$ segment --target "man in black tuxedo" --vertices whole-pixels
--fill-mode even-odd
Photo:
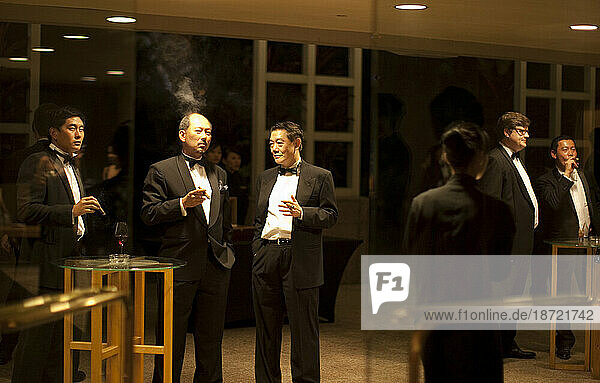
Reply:
[[[528,175],[519,155],[526,146],[529,135],[530,120],[521,113],[513,112],[507,112],[500,117],[497,123],[497,133],[501,138],[498,145],[490,151],[488,168],[479,185],[483,192],[505,202],[509,207],[513,217],[516,229],[512,247],[511,254],[522,256],[513,259],[511,274],[514,278],[510,293],[512,295],[519,295],[523,293],[529,269],[529,259],[521,255],[532,255],[534,239],[534,230],[538,224],[538,206],[536,197]],[[516,330],[507,330],[502,332],[504,357],[527,359],[535,358],[535,352],[521,350],[515,340]],[[491,221],[498,217],[489,217]]]
[[[551,265],[550,261],[551,247],[544,240],[572,238],[577,238],[580,230],[585,231],[591,227],[598,228],[597,222],[598,202],[585,176],[583,171],[577,171],[579,167],[575,142],[571,136],[562,135],[553,139],[550,148],[550,155],[555,162],[555,167],[550,169],[536,180],[534,184],[534,189],[540,201],[540,229],[536,234],[535,256],[532,261],[532,295],[547,295],[547,285],[549,278]],[[559,256],[558,279],[558,291],[563,293],[570,294],[571,277],[574,272],[580,286],[584,285],[584,258],[581,258],[581,263],[573,264],[573,256],[563,262]],[[556,355],[562,359],[569,359],[571,349],[575,342],[575,338],[571,330],[558,330],[556,334]]]
[[[267,170],[260,175],[256,182],[256,200],[255,229],[252,247],[254,254],[252,276],[253,299],[256,321],[255,379],[257,383],[281,382],[280,360],[282,323],[286,313],[289,320],[291,336],[291,366],[293,382],[320,382],[318,303],[319,289],[323,282],[322,230],[333,226],[337,222],[338,212],[335,198],[333,178],[330,172],[303,161],[300,155],[303,142],[303,131],[297,124],[288,121],[275,124],[271,129],[269,144],[272,155],[278,166]]]
[[[222,168],[203,160],[203,156],[210,146],[213,129],[211,123],[202,115],[193,112],[182,119],[179,126],[179,137],[182,147],[182,153],[152,165],[145,179],[143,190],[142,220],[148,225],[161,225],[162,239],[159,256],[182,259],[188,263],[174,272],[173,343],[173,382],[179,382],[184,358],[188,321],[193,320],[196,368],[193,382],[222,382],[222,362],[221,347],[230,274],[230,270],[235,260],[231,245],[232,231],[226,172]],[[163,382],[162,355],[155,358],[154,382]],[[162,339],[162,324],[157,325],[157,339]]]
[[[80,111],[65,106],[54,112],[49,131],[50,143],[46,149],[31,155],[21,165],[17,182],[17,220],[30,225],[41,225],[41,238],[24,238],[21,245],[21,255],[20,264],[29,263],[39,266],[39,294],[60,293],[64,287],[62,270],[51,262],[64,257],[81,255],[83,238],[86,232],[84,215],[103,211],[100,205],[94,196],[85,196],[82,179],[73,161],[83,143],[85,119]],[[12,382],[62,382],[63,330],[63,323],[60,321],[36,327],[23,333],[22,345],[17,348],[12,378]],[[84,375],[74,376],[74,380],[85,379]]]

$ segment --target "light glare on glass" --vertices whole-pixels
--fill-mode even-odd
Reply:
[[[112,17],[107,17],[106,20],[113,23],[135,23],[136,21],[136,19],[132,17],[124,16],[110,16]]]
[[[82,81],[87,82],[94,82],[96,81],[96,77],[92,76],[83,76],[79,79]]]
[[[423,10],[427,8],[427,6],[422,4],[399,4],[395,6],[396,9],[401,10]]]
[[[90,38],[89,36],[85,35],[69,34],[65,34],[67,35],[63,35],[63,38],[71,40],[86,40]]]
[[[10,56],[9,61],[18,62],[25,62],[29,60],[27,57],[11,57]]]
[[[575,24],[577,25],[572,25],[571,24],[570,29],[574,30],[583,31],[591,31],[599,29],[597,25],[587,24]]]
[[[43,47],[39,46],[41,47],[34,47],[33,46],[32,51],[37,52],[42,52],[46,53],[49,52],[53,52],[56,50],[53,48],[47,47]]]
[[[111,75],[118,76],[124,75],[125,72],[121,70],[107,70],[106,73],[107,75]]]

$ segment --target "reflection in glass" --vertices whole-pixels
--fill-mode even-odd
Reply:
[[[27,47],[28,37],[28,25],[21,23],[14,23],[0,22],[0,57],[28,57]]]
[[[29,110],[28,106],[30,81],[29,83],[29,69],[24,69],[4,68],[0,66],[0,123],[27,123]]]
[[[351,130],[350,121],[350,89],[346,87],[326,86],[317,85],[315,91],[316,98],[315,125],[315,130],[320,131],[341,131],[346,132]]]
[[[345,142],[333,142],[315,141],[315,164],[326,169],[331,171],[333,176],[335,187],[351,187],[351,178],[352,160],[351,158],[352,144]]]

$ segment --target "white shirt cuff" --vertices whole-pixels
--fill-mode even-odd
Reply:
[[[187,216],[187,212],[183,205],[183,198],[180,198],[179,201],[181,212],[183,217]]]

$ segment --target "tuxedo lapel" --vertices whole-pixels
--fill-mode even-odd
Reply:
[[[70,185],[62,162],[56,154],[50,152],[49,157],[53,166],[55,169],[65,189],[70,201],[70,203],[74,205],[75,203],[72,190]],[[79,184],[79,178],[78,181]]]
[[[210,220],[209,227],[215,224],[217,220],[220,208],[220,193],[219,182],[216,170],[211,165],[207,165],[205,168],[209,182],[211,186],[212,191],[210,209]]]
[[[574,203],[574,202],[569,190],[569,205],[571,209],[572,213],[577,220],[577,212]],[[559,181],[561,177],[563,177],[555,167],[552,171],[556,182],[556,187],[560,187]],[[587,190],[585,190],[586,194],[586,199],[587,197]]]
[[[261,189],[260,190],[265,192],[261,194],[261,198],[260,202],[261,206],[265,206],[264,211],[267,212],[269,202],[269,198],[271,194],[276,181],[278,173],[276,167],[274,170],[266,174],[262,181]]]
[[[533,202],[531,199],[523,180],[522,179],[520,174],[514,163],[504,148],[500,146],[499,148],[500,152],[504,155],[504,157],[507,162],[507,166],[512,169],[513,173],[516,178],[520,190],[526,200],[532,208],[534,207]],[[521,163],[526,171],[524,164],[521,162]]]
[[[300,173],[298,183],[296,194],[296,199],[301,206],[306,205],[314,187],[315,179],[310,165],[303,161],[300,169]]]
[[[196,189],[195,188],[190,172],[190,171],[182,155],[178,155],[176,159],[177,164],[177,168],[183,182],[185,189],[186,194]],[[192,209],[193,212],[198,219],[205,225],[207,225],[206,218],[201,204]]]

